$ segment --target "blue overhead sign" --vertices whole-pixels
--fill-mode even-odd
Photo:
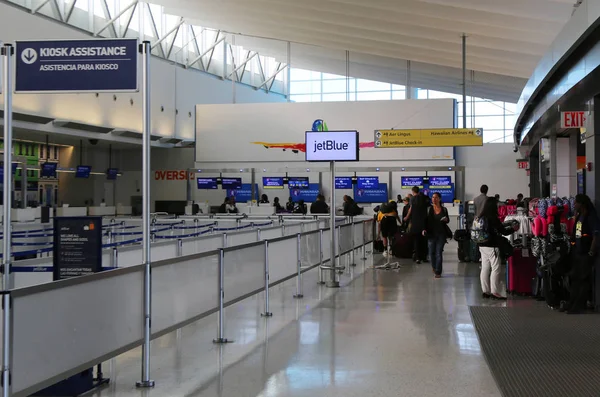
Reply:
[[[388,201],[388,189],[386,183],[379,183],[378,188],[374,189],[361,189],[356,185],[354,185],[354,199],[356,203],[383,203]]]
[[[99,39],[96,40],[23,41],[16,41],[16,71],[15,92],[40,92],[44,93],[55,92],[99,92],[136,91],[138,87],[138,39]]]

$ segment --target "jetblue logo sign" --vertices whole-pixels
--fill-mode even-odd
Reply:
[[[358,135],[358,131],[338,131],[318,132],[306,131],[306,161],[359,161],[358,149],[359,151]]]
[[[138,84],[137,72],[138,68],[138,39],[109,39],[103,40],[32,41],[21,41],[16,43],[16,73],[15,92],[97,92],[108,91],[113,92],[136,91]]]

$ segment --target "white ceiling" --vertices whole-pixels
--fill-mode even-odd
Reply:
[[[150,0],[165,6],[166,13],[184,16],[188,22],[233,33],[269,38],[322,47],[335,51],[349,51],[364,62],[366,56],[373,56],[373,66],[379,67],[382,59],[386,62],[401,60],[456,69],[461,68],[461,34],[467,34],[467,70],[517,78],[520,84],[530,77],[537,63],[572,14],[575,0]],[[276,55],[283,57],[280,45],[273,45]],[[304,59],[297,59],[301,65]]]

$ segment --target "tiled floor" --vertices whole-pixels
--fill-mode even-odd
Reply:
[[[354,282],[349,274],[342,276],[342,289],[332,290],[316,285],[316,272],[309,273],[304,281],[305,299],[293,300],[294,280],[274,288],[271,295],[273,319],[260,318],[263,302],[261,296],[244,301],[228,309],[226,336],[235,340],[233,344],[218,346],[211,343],[216,331],[216,317],[212,316],[153,342],[151,371],[157,387],[150,390],[136,390],[134,386],[140,375],[140,350],[136,349],[105,364],[105,374],[111,378],[110,387],[91,395],[100,397],[117,396],[264,397],[287,396],[299,397],[454,396],[500,396],[483,356],[466,306],[480,304],[479,269],[477,264],[457,264],[455,245],[447,248],[443,279],[433,279],[431,269],[427,264],[415,265],[406,261],[398,271],[374,271],[368,268],[370,263],[360,264],[354,271]]]

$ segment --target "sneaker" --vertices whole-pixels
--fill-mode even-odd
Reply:
[[[493,300],[506,301],[507,299],[507,297],[496,295],[491,295],[491,299]]]
[[[421,260],[417,259],[416,262],[416,264],[421,264]]]
[[[439,279],[443,277],[439,274],[435,274],[434,278],[437,279]]]
[[[485,299],[489,299],[493,296],[491,294],[487,293],[483,292],[485,293],[482,293],[482,297]]]

